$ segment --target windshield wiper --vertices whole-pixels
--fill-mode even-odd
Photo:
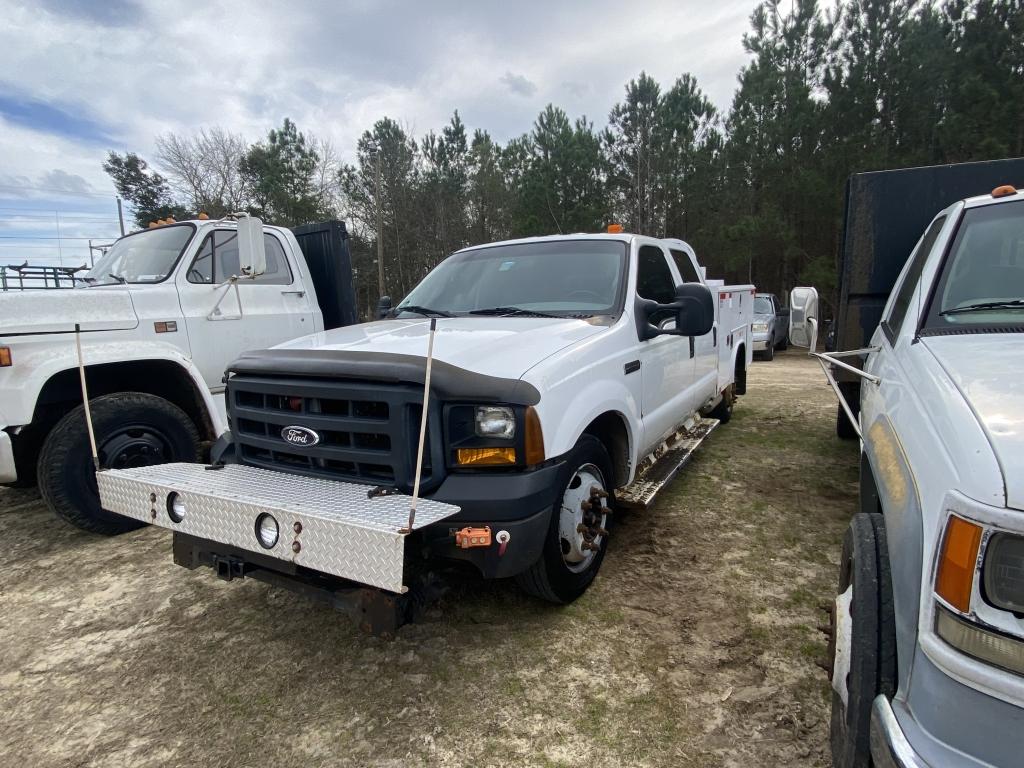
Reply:
[[[119,283],[126,284],[127,280],[123,277],[119,275],[112,273],[108,273],[108,276],[112,278]]]
[[[452,317],[451,313],[441,310],[414,305],[405,305],[398,307],[394,310],[396,314],[402,312],[410,312],[421,315],[425,317]]]
[[[944,310],[939,313],[940,316],[975,311],[995,310],[1005,308],[1024,307],[1024,300],[1018,299],[1013,300],[979,303]]]
[[[511,306],[506,307],[497,307],[472,310],[467,314],[476,315],[520,316],[552,318],[556,318],[560,316],[532,310]]]

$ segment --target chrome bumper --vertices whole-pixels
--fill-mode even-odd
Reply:
[[[885,695],[880,695],[875,698],[872,709],[870,728],[870,748],[873,764],[879,768],[931,768],[917,753],[909,743],[894,713],[890,702]]]
[[[13,448],[10,435],[4,430],[0,428],[0,483],[14,483],[17,479],[17,473],[16,466],[14,461]]]
[[[189,535],[280,559],[300,566],[399,593],[404,592],[405,528],[409,520],[410,497],[396,494],[368,497],[370,486],[301,476],[240,465],[209,469],[204,465],[179,463],[120,470],[104,470],[96,474],[103,509]],[[459,506],[419,499],[414,526],[416,530],[458,513]],[[257,518],[269,513],[277,522],[279,537],[272,547],[265,548],[256,537]],[[180,522],[170,518],[168,496],[176,492],[186,508]]]

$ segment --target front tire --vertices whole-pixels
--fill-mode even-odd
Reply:
[[[763,354],[763,359],[766,361],[772,361],[774,358],[775,345],[774,338],[770,337],[767,344],[766,348]]]
[[[567,463],[568,476],[552,509],[548,530],[540,557],[529,569],[516,576],[517,583],[527,593],[555,604],[570,604],[584,593],[600,569],[607,547],[607,529],[610,524],[609,508],[612,501],[612,466],[607,450],[595,436],[584,434],[570,453]],[[592,531],[604,530],[605,534],[581,533],[575,528],[580,524]],[[581,505],[585,502],[592,505],[589,511],[584,512]],[[584,548],[584,541],[596,545],[597,549]],[[590,494],[592,487],[608,496]]]
[[[871,765],[870,746],[870,721],[873,701],[880,693],[892,698],[896,685],[896,650],[895,625],[886,536],[882,514],[857,513],[852,520],[844,538],[836,604],[833,609],[832,636],[830,643],[830,671],[833,689],[830,736],[833,765],[837,768],[867,768]],[[840,615],[839,611],[847,612],[847,616]],[[840,622],[846,623],[841,632]]]
[[[126,468],[173,462],[197,461],[199,436],[191,420],[181,409],[162,398],[143,393],[129,392],[101,396],[90,401],[91,411],[101,468]],[[110,535],[124,532],[143,526],[141,522],[105,511],[101,507],[92,460],[83,406],[79,406],[63,417],[46,438],[37,465],[38,484],[41,495],[51,510],[72,525],[91,532]]]

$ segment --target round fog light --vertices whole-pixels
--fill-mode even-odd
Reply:
[[[271,549],[277,544],[279,536],[279,527],[277,522],[273,516],[268,513],[263,513],[256,518],[255,529],[256,537],[262,547],[266,549]]]
[[[186,512],[186,506],[183,500],[177,492],[172,492],[167,496],[166,506],[168,515],[173,522],[178,523],[182,522]]]

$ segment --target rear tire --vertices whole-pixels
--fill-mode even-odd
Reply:
[[[769,338],[766,348],[763,354],[763,359],[766,361],[772,361],[774,358],[774,351],[775,351],[773,338]]]
[[[860,390],[858,382],[839,382],[838,385],[855,419],[859,417],[860,399]],[[857,430],[850,421],[841,405],[837,407],[836,435],[841,439],[850,440],[859,438]]]
[[[91,411],[101,468],[126,468],[173,462],[197,461],[199,437],[192,420],[180,409],[165,399],[144,393],[130,392],[101,396],[90,401]],[[143,526],[141,522],[105,511],[101,506],[93,468],[83,406],[79,406],[63,417],[46,438],[37,465],[38,484],[41,495],[51,510],[66,521],[84,530],[107,535],[122,533]]]
[[[778,348],[780,351],[784,351],[788,349],[788,334],[778,343]]]
[[[587,562],[574,566],[566,559],[565,546],[560,530],[561,513],[566,498],[573,496],[573,482],[580,472],[589,467],[595,467],[601,476],[599,484],[608,495],[607,504],[612,508],[612,464],[605,446],[595,437],[584,433],[570,453],[567,463],[568,471],[563,486],[551,511],[548,531],[540,557],[530,568],[516,576],[516,581],[525,592],[549,602],[557,604],[571,603],[583,594],[595,577],[603,561],[607,547],[607,537],[602,536],[599,540],[600,547]],[[610,516],[605,518],[604,527],[609,528]]]
[[[849,672],[846,678],[847,699],[845,703],[833,685],[830,736],[833,765],[837,768],[867,768],[871,765],[870,746],[870,723],[873,701],[880,693],[892,698],[896,685],[896,644],[890,573],[884,522],[882,515],[858,513],[852,520],[844,538],[839,576],[838,595],[851,588],[848,653],[849,657]],[[830,664],[834,666],[834,651],[838,636],[834,617]]]
[[[731,420],[736,400],[735,391],[735,385],[730,385],[722,393],[722,397],[718,404],[708,413],[709,417],[716,419],[722,424],[726,424]]]

